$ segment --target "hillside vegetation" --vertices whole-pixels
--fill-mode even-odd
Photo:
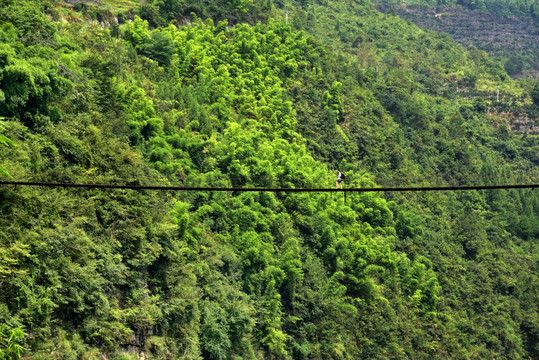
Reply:
[[[386,4],[395,4],[427,6],[441,8],[457,6],[486,13],[494,13],[500,16],[514,16],[512,15],[531,17],[538,21],[539,17],[539,6],[536,1],[532,0],[449,0],[439,0],[435,1],[425,0],[404,0],[400,1],[390,0],[379,0]]]
[[[379,8],[385,12],[393,13],[418,25],[434,31],[446,33],[453,39],[467,48],[475,47],[485,51],[493,58],[502,62],[507,73],[514,78],[536,78],[539,71],[538,55],[539,51],[539,22],[531,17],[523,15],[502,15],[493,11],[482,11],[478,9],[471,9],[461,6],[442,7],[424,6],[394,6],[380,3]]]
[[[535,81],[512,81],[501,64],[479,50],[466,50],[446,36],[425,31],[395,16],[378,13],[371,3],[360,1],[163,1],[86,3],[0,0],[0,166],[2,179],[62,182],[203,187],[334,188],[337,168],[346,173],[345,187],[410,186],[537,183],[539,179],[539,139],[533,134],[539,103],[539,86]],[[539,193],[531,189],[414,193],[353,193],[320,193],[103,190],[0,186],[0,357],[38,359],[301,359],[489,358],[520,359],[539,358],[539,248]],[[510,117],[529,119],[521,135],[511,131]]]

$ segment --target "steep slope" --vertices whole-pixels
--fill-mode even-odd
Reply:
[[[537,275],[538,195],[530,191],[383,196],[371,194],[349,196],[345,204],[342,194],[229,193],[189,192],[172,194],[124,191],[38,189],[1,187],[0,319],[10,327],[24,326],[31,358],[139,358],[141,354],[149,358],[430,358],[434,356],[519,358],[537,356]],[[290,8],[290,24],[280,21],[252,25],[196,20],[188,26],[150,29],[149,24],[138,17],[120,26],[102,27],[98,21],[87,23],[51,22],[31,3],[2,8],[2,63],[0,111],[7,118],[5,135],[17,144],[2,152],[1,164],[18,180],[206,186],[334,187],[334,167],[347,171],[347,186],[375,186],[375,182],[387,184],[468,184],[474,181],[532,181],[538,179],[537,137],[518,138],[500,121],[487,114],[487,102],[463,96],[456,89],[495,84],[514,96],[525,93],[482,53],[468,53],[450,41],[376,12],[371,5],[355,3],[354,11],[341,2],[313,7],[318,22],[306,28],[327,44],[291,27],[302,27],[302,13],[309,19],[309,9]],[[322,15],[344,20],[346,11],[353,24],[325,21]],[[47,17],[62,19],[57,10],[44,4]],[[360,29],[347,39],[347,28]],[[438,50],[425,52],[425,43]],[[326,35],[336,30],[340,38]]]
[[[521,15],[517,17],[459,7],[436,8],[425,6],[398,6],[392,7],[385,5],[380,5],[381,10],[385,12],[394,12],[399,16],[416,24],[434,31],[447,33],[456,41],[468,48],[475,47],[485,51],[492,57],[504,63],[505,70],[513,77],[525,77],[536,78],[539,68],[537,57],[539,50],[539,29],[537,23],[533,18]]]
[[[508,79],[499,66],[480,51],[465,52],[442,36],[435,36],[404,24],[393,16],[383,16],[357,3],[333,2],[326,11],[323,5],[314,3],[302,9],[296,8],[297,20],[295,26],[304,27],[343,53],[343,59],[335,64],[335,57],[327,60],[325,68],[331,69],[329,80],[342,82],[339,100],[342,110],[334,119],[347,136],[340,142],[334,139],[325,147],[319,131],[303,133],[308,137],[317,139],[312,151],[323,156],[339,153],[334,148],[346,149],[336,161],[352,161],[374,172],[378,181],[388,185],[405,184],[462,184],[537,181],[537,137],[514,138],[504,124],[503,112],[527,113],[523,118],[537,122],[537,105],[519,104],[516,100],[497,102],[492,89],[498,87],[507,91],[518,91],[518,85]],[[498,193],[409,196],[388,197],[412,212],[396,211],[396,217],[413,228],[399,233],[397,246],[410,256],[421,255],[429,258],[438,274],[446,301],[461,333],[474,339],[488,334],[489,339],[482,350],[468,343],[483,358],[491,351],[506,358],[526,356],[518,350],[520,340],[528,353],[536,354],[537,332],[529,326],[529,315],[519,316],[534,307],[527,300],[538,297],[529,293],[523,297],[500,284],[538,273],[534,263],[537,252],[537,213],[536,196],[532,192],[522,193]],[[298,123],[313,123],[315,102],[305,100],[317,93],[310,89],[295,98],[307,115],[303,117],[298,109]],[[397,124],[385,121],[380,108],[368,105],[373,99],[368,88]],[[496,319],[503,311],[494,310],[514,306],[512,315],[504,317],[503,326]],[[505,341],[521,330],[522,337],[515,343]],[[528,214],[507,216],[509,208]],[[356,66],[355,70],[343,72],[346,62]],[[474,304],[452,299],[479,299]],[[519,283],[514,289],[529,289],[527,284]],[[352,83],[361,83],[363,88],[360,92]],[[531,255],[528,259],[520,258],[519,253]]]
[[[397,307],[409,310],[408,321],[415,322],[435,307],[439,287],[426,258],[412,261],[403,254],[390,250],[394,232],[387,203],[378,196],[351,197],[351,208],[341,198],[318,195],[185,193],[171,199],[164,194],[2,188],[2,243],[6,259],[2,281],[2,319],[11,326],[23,325],[29,335],[32,358],[63,357],[136,356],[201,358],[334,357],[356,358],[365,352],[396,354],[413,351],[409,341],[397,346],[401,331],[422,331],[410,325],[392,325]],[[65,181],[128,182],[152,184],[181,183],[194,186],[216,185],[317,186],[329,182],[327,169],[307,154],[301,137],[294,131],[295,121],[290,102],[284,100],[283,84],[299,70],[306,69],[305,50],[310,48],[308,38],[281,25],[228,27],[201,23],[179,29],[173,27],[149,32],[145,23],[138,19],[122,28],[125,40],[117,40],[97,25],[67,25],[54,37],[54,46],[21,47],[21,54],[6,44],[4,79],[16,71],[27,81],[2,82],[5,93],[14,94],[20,88],[21,102],[7,96],[4,111],[10,116],[8,136],[19,145],[10,148],[3,162],[14,178]],[[50,65],[33,55],[36,48],[50,54]],[[388,318],[382,322],[366,317],[372,310]],[[84,34],[79,46],[70,41],[70,34]],[[349,173],[351,184],[370,181]],[[371,343],[380,330],[389,338]],[[43,91],[56,78],[59,89]],[[358,320],[372,325],[363,327],[348,326]],[[33,97],[41,95],[38,108],[33,108]],[[392,349],[381,348],[389,340]],[[166,179],[148,166],[155,166]],[[177,51],[167,53],[168,44]]]

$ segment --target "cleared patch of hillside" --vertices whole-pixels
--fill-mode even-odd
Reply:
[[[539,29],[533,19],[524,17],[512,17],[500,16],[457,6],[440,10],[432,7],[402,5],[394,8],[379,5],[379,9],[385,12],[393,11],[399,16],[420,26],[434,31],[447,33],[457,42],[469,48],[473,46],[486,52],[495,59],[503,61],[508,72],[513,78],[524,77],[536,77],[539,73]]]

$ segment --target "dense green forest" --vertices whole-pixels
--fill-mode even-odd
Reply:
[[[379,13],[369,1],[187,0],[77,2],[0,0],[0,176],[2,180],[202,187],[333,188],[338,168],[346,173],[345,187],[471,185],[539,182],[539,84],[532,80],[512,81],[503,66],[478,49],[466,50],[446,36],[423,30],[391,14]],[[476,358],[539,359],[539,191],[530,189],[396,193],[344,193],[167,191],[47,188],[4,185],[0,187],[0,359],[60,359],[385,359]]]

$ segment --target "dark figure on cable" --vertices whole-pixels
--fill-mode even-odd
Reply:
[[[336,188],[339,188],[340,185],[341,190],[343,187],[342,182],[345,178],[344,172],[343,174],[339,169],[337,172],[337,177]]]

